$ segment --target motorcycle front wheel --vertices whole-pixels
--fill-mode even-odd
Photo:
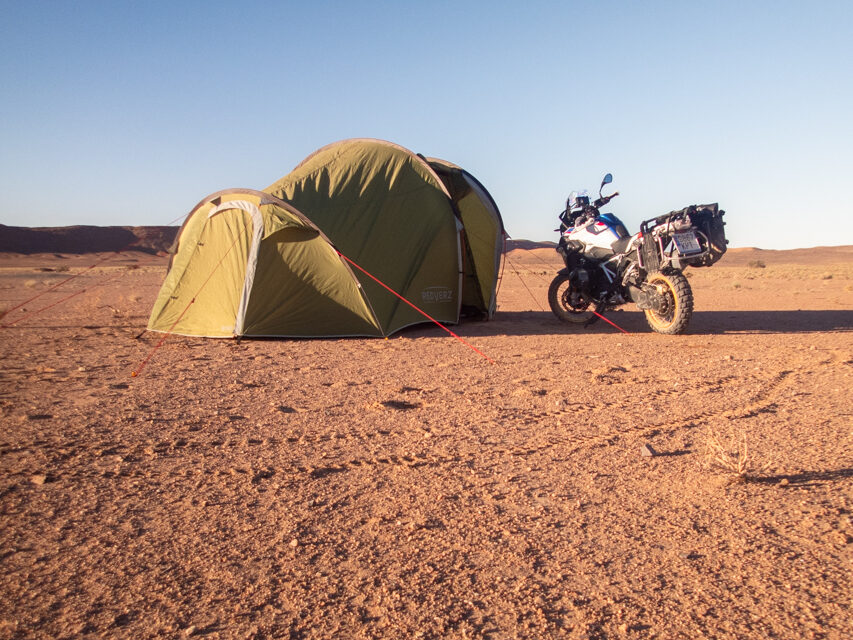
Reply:
[[[685,331],[693,313],[693,297],[691,288],[688,281],[684,275],[677,271],[651,273],[647,279],[647,283],[655,288],[661,303],[656,309],[649,309],[645,310],[646,319],[651,329],[658,333],[670,335],[680,334]]]
[[[562,321],[575,324],[583,324],[590,320],[594,315],[591,310],[593,302],[576,288],[572,286],[568,274],[558,274],[550,284],[548,292],[548,299],[550,307],[555,316]]]

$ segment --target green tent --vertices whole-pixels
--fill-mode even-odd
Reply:
[[[470,192],[491,202],[485,189],[455,187],[456,176],[470,176],[454,165],[434,160],[442,177],[426,160],[396,145],[376,140],[346,140],[320,149],[266,191],[234,190],[210,195],[192,210],[178,236],[170,268],[152,312],[148,329],[202,336],[281,336],[304,337],[388,335],[410,325],[428,321],[418,309],[442,323],[456,323],[463,312],[472,310],[488,318],[495,312],[494,292],[499,256],[493,253],[503,233],[496,207],[474,207]],[[490,234],[495,236],[485,243],[479,238]],[[468,223],[474,233],[465,234]]]
[[[266,193],[249,190],[221,191],[206,198],[193,209],[179,233],[168,272],[152,311],[148,326],[150,330],[215,337],[250,336],[318,336],[383,335],[368,301],[348,265],[316,226],[292,206]]]
[[[444,183],[451,197],[464,229],[463,269],[464,273],[462,297],[463,308],[483,312],[490,318],[495,314],[498,277],[501,260],[504,250],[505,234],[500,214],[496,204],[489,193],[475,177],[460,167],[446,161],[435,158],[424,158]]]

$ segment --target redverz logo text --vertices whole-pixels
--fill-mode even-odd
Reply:
[[[453,292],[451,289],[444,287],[429,287],[421,291],[422,302],[426,304],[431,304],[448,302],[452,302],[453,298]]]

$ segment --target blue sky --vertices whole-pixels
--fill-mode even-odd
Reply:
[[[462,165],[480,179],[496,199],[511,237],[553,241],[556,216],[572,188],[596,189],[602,175],[609,170],[621,195],[610,207],[635,232],[642,220],[689,204],[718,201],[726,211],[731,245],[778,249],[853,243],[853,43],[853,3],[840,1],[790,2],[463,2],[166,2],[0,1],[0,223],[21,226],[165,224],[179,218],[208,193],[228,187],[265,188],[317,148],[347,137],[375,137]]]

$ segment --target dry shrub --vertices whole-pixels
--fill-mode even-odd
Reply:
[[[70,268],[66,265],[62,265],[60,266],[55,268],[56,273],[57,272],[68,272]]]
[[[716,470],[732,476],[733,481],[744,481],[751,475],[767,469],[769,463],[759,464],[748,444],[747,437],[745,430],[730,433],[726,436],[722,436],[710,426],[707,431],[704,444],[705,450],[705,464],[708,469]]]
[[[38,282],[38,281],[31,279],[24,282],[24,286],[28,288],[33,288],[37,286]]]
[[[748,267],[751,268],[766,268],[766,264],[761,260],[753,260],[748,262]]]

